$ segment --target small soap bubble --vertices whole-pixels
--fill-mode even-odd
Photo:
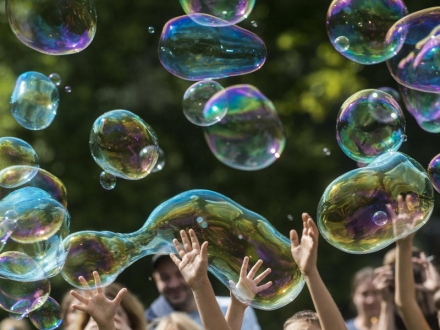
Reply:
[[[293,217],[290,213],[288,216],[287,214],[287,217],[289,221],[293,221]]]
[[[18,218],[18,213],[14,210],[9,210],[5,212],[5,220],[12,221],[16,221]]]
[[[72,92],[72,90],[70,86],[65,86],[65,92],[70,93]]]
[[[153,173],[155,173],[162,170],[164,168],[165,164],[165,155],[163,150],[159,147],[158,149],[159,153],[158,158],[154,167],[151,171]]]
[[[205,229],[208,228],[208,223],[207,222],[203,222],[201,225],[201,227]]]
[[[323,153],[328,156],[332,154],[331,153],[329,149],[327,148],[323,148]]]
[[[375,224],[379,226],[383,226],[387,224],[388,222],[388,217],[387,213],[386,213],[382,211],[379,211],[375,212],[372,219]]]
[[[52,81],[54,85],[59,86],[60,86],[61,82],[61,78],[59,74],[55,73],[53,73],[48,76],[51,81]]]
[[[243,235],[239,234],[238,237],[240,240],[243,239]]]
[[[115,188],[116,184],[116,177],[113,175],[105,171],[103,171],[100,176],[100,182],[102,187],[107,190],[111,190]]]
[[[155,33],[155,28],[151,26],[148,28],[148,32],[151,34]]]
[[[349,39],[344,36],[340,36],[335,39],[335,45],[338,51],[343,52],[347,51],[349,49],[350,45]]]
[[[197,217],[197,219],[196,219],[198,223],[202,223],[204,221],[203,217]]]
[[[149,279],[147,280],[152,281],[152,277],[151,276],[147,278]]]
[[[251,25],[254,27],[258,27],[258,25],[256,21],[251,21]]]

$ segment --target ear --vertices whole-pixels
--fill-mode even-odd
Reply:
[[[153,271],[152,276],[153,279],[157,287],[157,283],[160,278],[160,276],[159,272],[155,271]]]

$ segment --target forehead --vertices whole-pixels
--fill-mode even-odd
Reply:
[[[172,274],[177,272],[180,273],[179,269],[178,268],[171,259],[164,258],[160,260],[159,259],[154,271],[155,272],[157,272],[161,274]]]

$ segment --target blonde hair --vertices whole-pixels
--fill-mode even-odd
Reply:
[[[126,313],[132,330],[146,330],[146,322],[144,314],[144,308],[142,304],[137,297],[133,295],[129,290],[123,298],[120,305]],[[89,322],[90,315],[86,313],[81,313],[78,318],[70,327],[69,325],[69,330],[83,330]],[[120,290],[125,287],[118,283],[113,283],[108,286],[104,288],[104,292],[107,298],[114,299]]]
[[[286,329],[289,325],[296,324],[300,325],[302,323],[309,323],[317,326],[321,329],[320,322],[318,316],[318,314],[312,311],[308,310],[302,310],[304,311],[297,312],[284,323],[283,329]]]
[[[19,320],[11,318],[7,318],[3,319],[0,323],[0,330],[30,330],[30,327],[28,322],[24,319]]]
[[[194,321],[185,313],[179,312],[173,312],[168,315],[157,320],[157,326],[153,329],[158,330],[202,330],[200,326]]]

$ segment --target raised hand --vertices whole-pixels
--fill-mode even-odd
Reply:
[[[98,272],[94,271],[93,274],[95,281],[96,291],[90,289],[84,277],[80,276],[79,280],[82,284],[84,286],[87,297],[85,297],[73,290],[69,293],[82,303],[82,305],[72,305],[73,308],[87,313],[91,316],[101,330],[106,329],[114,329],[114,320],[118,307],[127,291],[125,288],[120,290],[114,300],[111,300],[106,297],[103,290]]]
[[[375,289],[379,292],[381,296],[383,301],[389,303],[394,303],[394,271],[390,265],[385,265],[374,270],[374,274],[373,285]]]
[[[424,280],[421,285],[423,290],[433,293],[439,289],[440,285],[440,276],[438,272],[434,266],[427,258],[424,252],[421,252],[419,258],[413,257],[412,259],[413,263],[420,265],[424,272]],[[418,287],[417,282],[415,287]]]
[[[317,254],[319,232],[317,227],[313,220],[307,213],[302,213],[303,226],[303,230],[301,240],[300,242],[296,230],[291,230],[290,234],[291,246],[291,252],[294,259],[300,269],[302,274],[305,276],[316,270]]]
[[[387,204],[388,213],[390,214],[393,226],[393,233],[395,237],[400,237],[412,231],[420,219],[421,213],[419,207],[419,203],[417,199],[410,194],[406,194],[405,200],[400,194],[397,198],[397,214],[391,205]],[[412,240],[414,234],[406,236],[406,240]]]
[[[191,243],[185,231],[181,229],[180,233],[183,245],[183,248],[177,239],[172,240],[180,259],[174,253],[169,255],[179,269],[188,285],[192,287],[207,279],[207,265],[208,267],[207,252],[208,242],[204,242],[201,247],[194,231],[190,228],[189,232]]]
[[[236,288],[239,294],[246,302],[250,302],[254,298],[256,294],[268,288],[272,285],[272,282],[270,281],[260,286],[257,285],[272,271],[268,268],[254,279],[254,277],[259,269],[263,263],[261,259],[257,261],[248,273],[247,271],[249,263],[249,258],[245,257],[243,261],[240,273],[240,277],[238,282]],[[235,285],[233,281],[229,281],[231,285]]]

